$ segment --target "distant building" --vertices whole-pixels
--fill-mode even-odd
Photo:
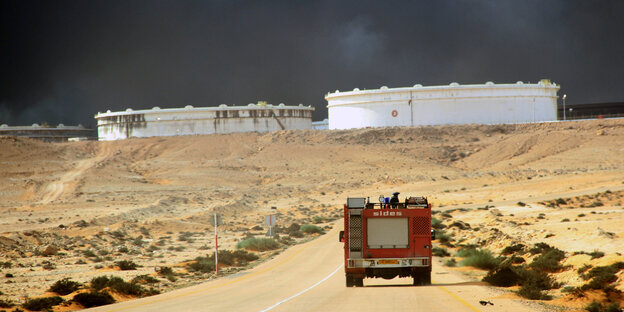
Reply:
[[[202,107],[196,108],[190,105],[183,108],[161,109],[157,107],[145,110],[129,110],[118,112],[109,111],[95,115],[99,140],[114,140],[138,137],[170,136],[183,135],[217,134],[241,132],[262,132],[297,129],[312,129],[312,114],[314,107],[300,105],[296,106],[287,106],[283,104],[275,105],[260,102],[256,104],[250,104],[246,106],[230,106],[223,104],[216,107]]]
[[[57,127],[43,126],[34,123],[32,126],[9,126],[3,123],[0,127],[0,136],[12,136],[25,137],[42,140],[48,142],[57,142],[94,139],[96,138],[96,132],[92,129],[85,128],[81,125],[75,126],[66,126],[60,123]]]
[[[544,79],[534,84],[519,81],[514,84],[496,84],[492,82],[481,84],[461,85],[457,83],[441,86],[423,86],[419,84],[412,87],[396,88],[381,87],[380,89],[368,90],[353,89],[353,91],[328,93],[325,98],[328,103],[329,129],[341,129],[373,127],[435,125],[458,124],[484,124],[517,123],[551,121],[557,120],[557,92],[560,87],[549,80]]]

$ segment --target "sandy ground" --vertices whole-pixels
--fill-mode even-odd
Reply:
[[[190,274],[183,264],[199,256],[214,252],[214,229],[210,222],[214,211],[224,216],[219,236],[221,248],[232,249],[246,235],[262,236],[265,232],[264,215],[277,213],[279,225],[314,223],[322,227],[339,217],[346,197],[372,196],[400,191],[404,195],[425,195],[434,204],[434,210],[451,211],[444,222],[449,225],[458,220],[470,224],[471,230],[450,229],[456,240],[481,246],[498,253],[506,246],[518,242],[529,244],[544,242],[566,251],[568,270],[554,274],[563,285],[577,286],[583,283],[575,271],[586,264],[598,266],[624,260],[620,254],[624,243],[624,120],[597,120],[540,124],[366,129],[342,131],[286,131],[222,135],[135,139],[112,142],[45,143],[22,138],[0,137],[0,298],[19,303],[26,297],[43,296],[52,283],[66,277],[85,283],[95,276],[114,274],[128,279],[141,274],[153,274],[156,268],[170,265],[179,276],[175,282],[162,278],[154,287],[166,291],[214,278],[212,274]],[[591,296],[577,299],[553,289],[554,303],[579,309]],[[120,260],[131,260],[142,266],[136,270],[120,271],[114,263]],[[309,237],[283,240],[283,248]],[[585,254],[594,251],[604,252],[605,256],[594,259]],[[621,271],[616,286],[624,291]],[[476,279],[485,272],[470,269]],[[260,258],[270,258],[274,252],[263,252]],[[565,199],[566,204],[553,204],[557,198]]]

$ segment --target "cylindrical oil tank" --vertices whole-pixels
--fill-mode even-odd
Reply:
[[[559,86],[544,78],[538,83],[524,83],[520,81],[510,84],[496,84],[492,83],[461,85],[457,83],[441,86],[424,86],[417,84],[412,87],[394,88],[383,87],[372,90],[360,90],[356,88],[352,91],[328,93],[325,98],[328,104],[329,129],[342,129],[372,127],[409,126],[458,124],[490,124],[552,121],[557,120],[557,93]]]
[[[230,106],[223,104],[217,107],[197,107],[188,106],[181,108],[161,109],[157,107],[145,110],[137,110],[127,109],[126,111],[98,113],[95,117],[97,121],[98,139],[102,141],[124,139],[132,137],[143,137],[232,133],[239,132],[266,132],[280,130],[303,129],[312,129],[312,117],[313,107],[300,105],[296,106],[287,106],[283,104],[273,105],[260,102],[259,104],[250,104],[246,106]]]

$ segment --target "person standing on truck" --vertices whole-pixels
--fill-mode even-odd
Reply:
[[[390,203],[391,207],[395,209],[397,208],[400,201],[399,200],[398,195],[401,193],[397,192],[395,192],[391,195],[393,195],[390,199]]]

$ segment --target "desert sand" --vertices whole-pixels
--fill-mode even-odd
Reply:
[[[623,260],[624,236],[624,120],[597,120],[515,125],[480,125],[311,131],[287,131],[200,136],[163,137],[106,142],[46,143],[22,138],[0,137],[0,299],[21,303],[27,297],[49,296],[48,287],[64,277],[87,284],[95,276],[116,275],[127,279],[146,274],[160,278],[151,286],[163,292],[215,278],[213,273],[198,274],[187,270],[185,263],[214,251],[214,228],[209,221],[215,212],[221,214],[224,222],[219,228],[220,249],[234,250],[238,242],[247,235],[264,236],[264,215],[277,214],[278,226],[311,223],[330,229],[332,220],[340,218],[346,197],[387,195],[398,190],[402,196],[427,196],[456,243],[474,244],[498,254],[508,245],[546,243],[566,251],[565,270],[552,274],[564,286],[576,287],[585,283],[576,271],[585,265],[600,266]],[[556,298],[548,303],[581,310],[591,299],[604,300],[600,294],[578,297],[556,289],[548,292]],[[156,275],[156,268],[172,267],[177,277],[174,282]],[[282,248],[317,236],[312,235],[291,239],[281,233]],[[136,270],[121,271],[114,263],[125,259],[140,265]],[[487,272],[471,268],[456,268],[479,280]],[[614,286],[624,292],[624,278],[620,270]],[[55,310],[82,309],[80,305],[56,306]],[[273,256],[277,251],[257,253],[262,260]],[[592,259],[587,253],[601,251],[605,256]],[[242,269],[223,266],[223,275]],[[451,225],[458,221],[468,224],[470,228]],[[118,295],[117,300],[132,299]]]

